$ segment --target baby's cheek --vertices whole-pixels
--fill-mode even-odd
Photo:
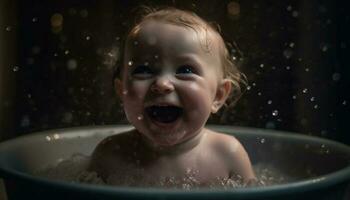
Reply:
[[[188,109],[188,114],[193,121],[193,118],[200,120],[203,120],[207,118],[208,115],[209,117],[210,111],[210,106],[211,98],[212,98],[209,91],[204,87],[203,88],[200,84],[194,83],[190,83],[184,90],[182,98],[182,101]]]
[[[148,84],[146,82],[142,81],[133,81],[127,84],[129,85],[126,87],[128,90],[128,97],[132,99],[132,98],[141,99],[143,98],[146,93],[148,89]]]

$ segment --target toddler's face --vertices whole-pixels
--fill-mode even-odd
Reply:
[[[231,88],[229,81],[222,79],[220,60],[215,42],[212,40],[211,52],[206,52],[203,47],[202,40],[195,31],[185,27],[153,21],[150,21],[143,24],[139,33],[132,39],[128,43],[125,51],[124,64],[122,72],[121,79],[116,81],[117,90],[122,99],[126,115],[131,124],[133,124],[137,130],[149,139],[153,143],[160,146],[168,146],[180,143],[200,133],[206,122],[211,112],[216,112],[224,102]]]

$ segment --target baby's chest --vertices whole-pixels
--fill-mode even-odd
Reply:
[[[214,155],[206,154],[191,154],[193,155],[174,157],[163,157],[153,160],[147,160],[141,159],[133,161],[131,160],[125,160],[114,163],[114,169],[110,177],[109,182],[119,185],[132,185],[145,186],[143,185],[178,187],[186,184],[199,186],[200,185],[209,185],[223,179],[228,178],[229,174],[229,170],[223,161]]]
[[[214,180],[218,178],[228,178],[229,174],[229,170],[227,166],[220,159],[204,156],[194,156],[189,158],[183,158],[171,160],[163,160],[156,162],[150,166],[145,168],[145,172],[148,174],[158,178],[167,177],[176,177],[183,180],[188,179],[196,179],[201,182],[208,182]]]

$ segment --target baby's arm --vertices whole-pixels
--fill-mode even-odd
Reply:
[[[223,134],[219,134],[216,140],[217,145],[216,143],[217,148],[220,152],[224,161],[229,168],[230,178],[234,175],[238,175],[242,177],[244,181],[244,183],[248,184],[251,182],[256,180],[256,178],[248,155],[245,149],[241,143],[234,137],[229,135]]]
[[[232,147],[231,151],[234,150],[234,151],[231,155],[232,166],[231,169],[232,169],[231,174],[234,173],[239,175],[243,178],[245,183],[248,184],[254,180],[256,180],[256,178],[254,172],[252,168],[251,162],[247,153],[243,146],[238,140],[234,138],[235,147],[230,146]]]

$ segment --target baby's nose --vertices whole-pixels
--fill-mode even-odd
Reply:
[[[151,91],[157,93],[164,94],[172,92],[174,90],[174,86],[172,82],[169,77],[165,76],[163,76],[156,78],[156,79],[152,85],[151,87]]]

